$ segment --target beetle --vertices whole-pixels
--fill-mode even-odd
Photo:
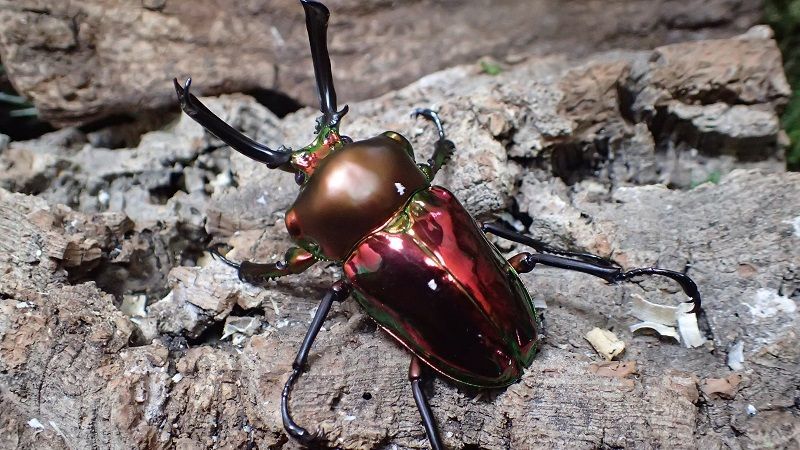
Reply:
[[[245,136],[214,115],[190,91],[191,77],[181,86],[176,78],[173,82],[183,111],[235,150],[267,166],[293,173],[301,191],[285,216],[286,228],[296,245],[287,250],[283,259],[273,263],[233,262],[218,253],[211,253],[237,269],[240,280],[261,286],[271,279],[304,271],[320,260],[340,264],[344,276],[329,288],[317,310],[296,357],[281,395],[281,414],[286,433],[307,446],[319,437],[294,421],[289,408],[290,391],[306,367],[309,351],[333,303],[353,296],[370,317],[410,353],[409,380],[429,443],[434,450],[443,448],[431,411],[420,384],[429,369],[457,383],[483,388],[505,387],[519,380],[524,369],[531,365],[541,339],[541,322],[519,274],[532,271],[539,264],[586,273],[615,284],[642,275],[661,275],[677,282],[693,303],[692,313],[700,312],[701,300],[696,283],[684,273],[658,268],[623,269],[619,265],[596,255],[556,249],[496,222],[477,223],[449,190],[432,184],[434,177],[455,151],[455,144],[447,138],[437,112],[418,108],[411,114],[431,121],[439,134],[429,161],[416,163],[413,148],[406,138],[392,130],[359,142],[339,133],[339,124],[349,107],[338,109],[327,45],[328,10],[320,1],[300,0],[304,9],[321,112],[312,143],[296,151],[282,146],[274,150]],[[534,249],[506,259],[486,237],[487,232]]]

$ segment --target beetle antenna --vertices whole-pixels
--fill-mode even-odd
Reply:
[[[330,13],[327,7],[318,1],[306,0],[300,0],[305,12],[306,22],[320,104],[320,110],[323,114],[324,125],[335,127],[348,110],[347,105],[337,112],[337,102],[332,73],[330,58],[327,46],[327,29]]]

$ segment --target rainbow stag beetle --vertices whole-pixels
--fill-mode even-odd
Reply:
[[[477,224],[453,195],[444,188],[430,185],[436,174],[456,148],[446,136],[436,112],[418,109],[413,113],[433,122],[439,132],[432,157],[425,163],[416,163],[411,145],[403,136],[390,131],[369,139],[355,142],[339,133],[339,123],[349,108],[338,110],[327,46],[328,9],[317,1],[301,0],[305,15],[322,115],[317,122],[315,141],[296,152],[284,147],[273,150],[248,138],[216,117],[189,90],[191,79],[182,87],[175,79],[175,87],[184,112],[236,150],[257,161],[295,174],[301,192],[284,219],[295,246],[287,251],[284,260],[268,264],[245,261],[238,265],[217,254],[223,261],[237,268],[241,280],[262,285],[269,279],[302,272],[318,261],[333,261],[342,266],[344,276],[326,292],[300,348],[282,393],[281,412],[286,433],[308,446],[318,437],[293,421],[288,404],[290,391],[306,366],[308,353],[334,301],[343,301],[351,294],[377,323],[411,353],[409,380],[431,447],[443,447],[420,383],[426,366],[456,382],[483,388],[504,387],[517,381],[532,362],[540,340],[540,321],[518,273],[530,272],[538,264],[582,272],[615,284],[640,275],[661,275],[675,280],[694,304],[692,312],[699,312],[701,299],[696,284],[683,273],[655,268],[626,270],[596,255],[557,250],[496,223]],[[483,233],[490,233],[531,247],[535,253],[522,252],[506,261]]]

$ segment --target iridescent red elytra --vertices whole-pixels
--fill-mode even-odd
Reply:
[[[517,273],[486,238],[476,223],[454,196],[444,188],[434,186],[421,189],[393,217],[390,223],[362,239],[344,263],[344,273],[354,288],[353,295],[363,307],[387,332],[438,372],[460,382],[481,387],[505,386],[518,380],[524,368],[529,365],[536,351],[539,323],[530,298]]]
[[[184,112],[237,151],[270,167],[294,173],[301,191],[284,219],[291,238],[298,245],[287,250],[283,259],[274,263],[232,262],[212,250],[213,254],[237,269],[241,280],[262,285],[272,278],[303,272],[319,260],[340,263],[344,276],[326,292],[294,362],[282,393],[281,411],[284,428],[290,436],[307,445],[322,437],[296,424],[288,407],[291,388],[305,369],[308,353],[334,301],[344,301],[351,293],[373,320],[410,352],[409,381],[431,448],[444,448],[421,384],[426,366],[456,382],[484,388],[506,386],[518,380],[534,358],[540,338],[540,320],[518,273],[531,271],[538,264],[579,271],[616,283],[641,275],[661,275],[675,280],[694,303],[693,312],[700,312],[700,295],[694,282],[682,273],[656,268],[623,270],[619,265],[595,255],[558,250],[495,223],[477,224],[451,192],[430,183],[456,148],[446,137],[437,113],[424,108],[413,113],[434,122],[439,135],[431,159],[417,164],[411,144],[395,131],[357,142],[339,133],[339,123],[349,109],[338,110],[327,46],[328,9],[318,1],[300,0],[304,8],[322,115],[317,122],[317,137],[310,145],[294,151],[282,146],[275,150],[252,140],[214,116],[189,90],[191,80],[174,84]],[[506,260],[485,236],[486,232],[532,247],[534,253],[523,252]]]

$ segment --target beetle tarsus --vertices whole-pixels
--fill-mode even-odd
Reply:
[[[216,247],[214,247],[207,250],[211,255],[215,259],[217,259],[229,266],[238,270],[240,270],[240,264],[235,263],[230,260],[226,257],[222,255]]]
[[[281,414],[284,427],[288,434],[302,443],[308,445],[319,437],[299,425],[293,420],[288,406],[291,389],[306,367],[308,355],[316,337],[320,330],[334,301],[339,302],[347,298],[352,290],[350,284],[343,280],[339,280],[331,286],[321,302],[292,365],[293,369],[283,388],[281,399]]]
[[[290,375],[283,389],[281,397],[281,411],[284,428],[289,436],[307,446],[317,440],[318,436],[316,433],[311,433],[306,429],[298,425],[293,419],[288,409],[288,399],[293,385],[301,373],[301,369],[294,369]]]
[[[447,139],[439,116],[437,112],[430,109],[423,108],[419,108],[412,111],[411,116],[415,118],[421,116],[430,121],[436,126],[439,138],[434,145],[434,152],[431,158],[427,162],[427,167],[422,163],[420,169],[424,172],[431,182],[436,174],[447,161],[451,158],[455,151],[455,144],[451,141]]]
[[[173,81],[179,101],[181,107],[188,115],[193,116],[196,114],[196,111],[188,101],[189,90],[191,85],[192,78],[188,76],[182,88],[178,81],[176,77]]]
[[[634,277],[644,275],[657,275],[666,277],[671,279],[678,283],[684,292],[691,300],[684,303],[691,303],[693,306],[689,313],[699,314],[702,310],[701,303],[701,297],[696,283],[687,275],[681,272],[652,267],[646,268],[634,269],[617,274],[612,282],[618,282],[627,281]]]
[[[414,118],[421,116],[434,123],[437,129],[438,134],[440,140],[445,140],[446,138],[444,130],[442,124],[441,120],[437,112],[433,110],[425,108],[417,108],[412,111],[411,117]]]
[[[441,442],[441,439],[437,430],[431,409],[423,392],[421,384],[423,377],[423,368],[420,360],[415,354],[411,360],[409,368],[409,380],[411,384],[413,395],[422,420],[425,431],[432,449],[439,450],[444,448]]]

